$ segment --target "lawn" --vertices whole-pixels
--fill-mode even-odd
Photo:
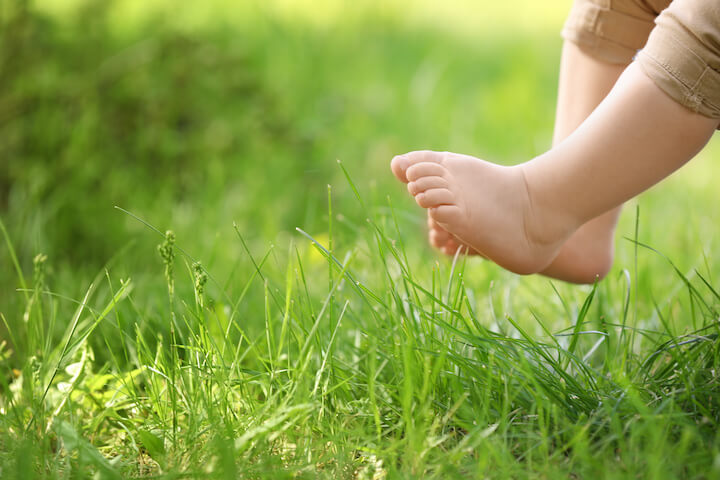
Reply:
[[[592,286],[574,286],[536,276],[520,278],[478,258],[445,258],[426,245],[423,214],[388,170],[393,154],[424,148],[468,153],[503,164],[520,163],[548,149],[552,134],[562,22],[569,3],[510,0],[479,7],[476,2],[283,0],[186,2],[5,0],[0,9],[0,478],[75,478],[712,478],[720,476],[720,416],[719,353],[720,275],[717,185],[720,145],[714,141],[682,171],[627,205],[618,229],[615,266],[607,278]]]

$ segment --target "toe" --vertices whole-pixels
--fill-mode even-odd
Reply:
[[[451,240],[446,243],[441,251],[447,255],[454,256],[457,252],[459,248],[461,254],[466,254],[468,249],[465,246],[458,243],[454,240]]]
[[[454,202],[454,196],[452,192],[446,188],[433,188],[420,193],[415,196],[416,203],[423,208],[432,208],[440,206],[449,205]]]
[[[431,245],[437,248],[441,248],[446,245],[447,242],[451,240],[451,236],[447,231],[438,229],[431,229],[429,232],[429,240]]]
[[[433,230],[435,229],[440,230],[442,229],[432,217],[428,212],[427,219],[427,226],[429,230]]]
[[[450,240],[446,242],[441,250],[444,253],[448,255],[452,255],[456,252],[459,245],[452,239],[450,239]]]
[[[449,204],[437,204],[439,205],[430,208],[430,214],[435,221],[441,224],[460,224],[462,221],[462,211],[457,205]]]
[[[436,163],[441,162],[444,154],[432,151],[415,151],[399,155],[394,157],[391,162],[391,169],[396,177],[402,182],[406,183],[410,180],[407,176],[407,170],[411,167],[419,163],[427,162],[432,163]]]
[[[437,163],[429,162],[422,162],[411,165],[405,170],[406,178],[410,181],[415,181],[423,177],[431,176],[444,177],[447,173],[445,167]]]
[[[393,158],[391,162],[391,169],[394,175],[402,182],[407,183],[406,170],[410,164],[409,161],[408,155],[398,155]]]
[[[412,195],[416,195],[427,190],[435,188],[447,188],[449,185],[447,181],[442,177],[436,176],[424,176],[426,177],[421,177],[414,181],[408,182],[408,190]]]

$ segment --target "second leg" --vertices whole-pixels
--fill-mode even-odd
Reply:
[[[560,143],[576,129],[593,111],[611,90],[626,65],[611,64],[597,60],[585,53],[573,43],[565,41],[562,54],[553,145]],[[557,258],[541,273],[547,276],[576,283],[592,283],[598,277],[603,278],[612,266],[614,251],[614,234],[621,207],[618,207],[586,223],[571,236],[562,248]]]

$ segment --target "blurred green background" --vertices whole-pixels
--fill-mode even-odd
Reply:
[[[52,287],[73,299],[81,296],[93,276],[118,252],[123,252],[112,268],[116,275],[158,274],[162,267],[154,248],[158,240],[143,224],[112,207],[117,205],[140,216],[163,231],[172,227],[180,245],[225,280],[243,253],[233,229],[233,221],[253,247],[261,250],[271,243],[285,248],[296,226],[321,237],[327,229],[327,184],[334,186],[334,209],[345,221],[336,231],[339,244],[353,242],[354,226],[363,224],[366,213],[356,201],[335,160],[342,160],[373,209],[387,208],[389,195],[404,221],[403,233],[423,261],[434,262],[437,256],[424,246],[422,215],[389,173],[388,164],[393,154],[416,149],[453,150],[508,164],[524,161],[549,148],[552,130],[562,23],[571,1],[540,2],[513,0],[503,2],[366,0],[356,2],[295,0],[245,1],[43,1],[4,0],[0,7],[0,212],[25,273],[30,276],[34,254],[48,254]],[[717,165],[708,153],[680,175],[641,199],[643,239],[668,254],[680,251],[689,268],[712,253],[715,231]],[[19,285],[6,247],[0,250],[0,308],[7,314],[21,311]],[[632,250],[620,241],[618,269],[627,267]],[[621,222],[620,236],[632,234],[634,209]],[[684,219],[677,227],[665,220],[675,215]]]

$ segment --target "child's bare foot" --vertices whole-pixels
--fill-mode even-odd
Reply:
[[[687,109],[665,93],[634,62],[624,71],[611,91],[587,119],[570,135],[551,150],[523,164],[513,167],[498,166],[472,157],[450,153],[413,152],[393,158],[392,169],[396,176],[405,183],[419,205],[428,209],[431,216],[441,227],[461,241],[509,270],[523,274],[539,272],[573,281],[570,271],[558,264],[553,274],[548,268],[556,257],[567,267],[583,255],[582,249],[574,249],[560,259],[562,245],[581,225],[594,219],[608,219],[612,224],[599,229],[610,237],[616,213],[604,215],[669,175],[702,149],[718,126],[718,120]],[[581,246],[597,235],[587,228],[572,245]],[[600,239],[599,251],[611,259],[610,242]]]
[[[548,266],[557,255],[563,243],[577,227],[570,218],[560,218],[554,212],[534,206],[521,167],[504,167],[464,155],[426,151],[418,151],[395,157],[390,165],[397,178],[408,184],[408,189],[420,206],[428,209],[430,216],[442,229],[431,233],[431,242],[450,252],[459,240],[476,252],[491,259],[506,269],[522,274],[536,273]],[[454,238],[444,237],[443,231],[454,236]]]
[[[612,265],[614,247],[613,240],[614,227],[617,219],[617,212],[597,218],[585,224],[572,234],[568,240],[564,243],[557,256],[546,268],[539,272],[543,275],[575,283],[592,283],[605,277]],[[427,219],[429,243],[444,254],[452,257],[457,254],[484,257],[481,253],[471,247],[451,233],[433,219],[432,215],[428,211]]]

